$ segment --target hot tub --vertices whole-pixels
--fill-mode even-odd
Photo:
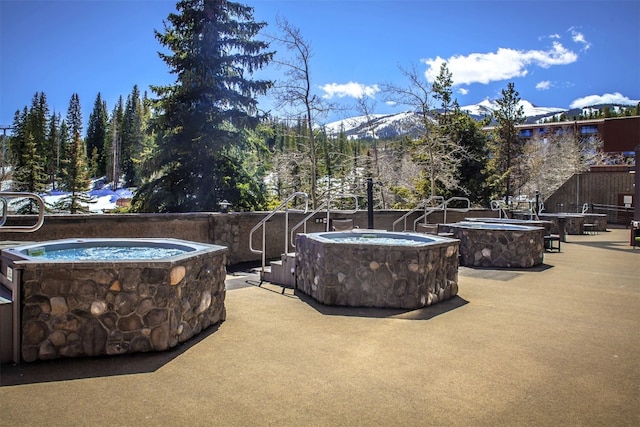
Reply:
[[[460,250],[461,264],[465,266],[478,267],[511,268],[529,268],[539,265],[543,262],[544,250],[544,228],[507,224],[472,222],[461,222],[441,225],[442,230],[452,233],[460,242]]]
[[[296,240],[296,287],[322,304],[329,305],[402,308],[409,309],[422,308],[455,296],[458,291],[458,240],[418,234],[367,230],[354,230],[347,232],[334,232],[299,234]]]
[[[0,257],[4,283],[11,287],[15,305],[20,311],[14,316],[16,339],[22,360],[27,362],[43,359],[121,354],[135,352],[158,351],[169,349],[197,334],[206,328],[225,319],[225,307],[226,247],[172,239],[67,239],[20,246],[2,250]],[[59,254],[68,251],[85,253],[76,257]],[[129,253],[117,259],[110,259],[115,252]],[[98,252],[97,258],[86,256],[86,252]]]

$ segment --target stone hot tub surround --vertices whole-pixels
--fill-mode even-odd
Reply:
[[[166,350],[190,338],[210,326],[225,320],[226,314],[225,307],[226,247],[170,239],[87,239],[74,241],[84,245],[120,244],[125,246],[172,247],[185,248],[184,253],[159,259],[140,259],[80,261],[54,261],[28,256],[29,248],[53,248],[74,243],[73,238],[63,241],[41,242],[36,245],[20,246],[2,251],[2,268],[4,273],[11,269],[11,275],[18,278],[21,291],[20,315],[21,345],[21,359],[27,362],[65,357],[79,357]]]
[[[373,230],[355,230],[348,232],[337,232],[298,234],[296,241],[296,287],[322,304],[329,305],[416,309],[428,306],[455,296],[458,291],[458,241],[454,239],[410,233],[395,233]],[[353,241],[339,241],[345,237]]]
[[[461,265],[475,267],[512,268],[529,268],[542,264],[544,255],[544,227],[532,227],[509,224],[503,224],[472,222],[460,222],[451,224],[444,224],[440,228],[451,233],[460,241],[460,247]]]

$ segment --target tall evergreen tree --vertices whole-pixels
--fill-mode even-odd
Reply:
[[[65,154],[61,170],[61,189],[71,193],[61,199],[55,204],[55,209],[62,211],[67,211],[72,214],[79,213],[85,213],[89,211],[87,204],[94,202],[87,192],[90,188],[91,181],[88,168],[85,145],[79,133],[76,130],[71,141],[65,145]]]
[[[131,93],[127,98],[124,113],[121,143],[121,158],[122,172],[125,179],[125,187],[136,186],[141,182],[137,175],[138,169],[136,166],[145,143],[145,111],[138,87],[135,85]]]
[[[452,74],[449,70],[447,64],[442,62],[439,74],[432,84],[433,95],[436,100],[440,102],[439,111],[434,112],[440,126],[447,126],[450,122],[451,114],[457,112],[459,108],[457,100],[453,99],[453,78]]]
[[[461,188],[465,189],[468,197],[472,203],[481,205],[488,206],[491,196],[489,187],[487,184],[486,170],[489,159],[489,152],[487,134],[482,129],[484,122],[480,122],[474,119],[468,114],[457,109],[453,115],[451,124],[454,137],[458,144],[464,147],[467,155],[463,157],[459,166],[457,178]]]
[[[466,113],[460,110],[457,100],[453,98],[453,74],[448,70],[447,63],[442,63],[439,74],[434,81],[432,87],[434,97],[439,103],[438,110],[433,113],[438,122],[439,132],[445,134],[461,148],[461,156],[455,178],[458,183],[459,188],[443,188],[443,196],[450,197],[459,194],[455,190],[462,189],[473,203],[482,203],[487,204],[489,197],[487,193],[485,171],[488,159],[487,141],[486,136],[482,131],[481,124],[472,118]]]
[[[44,92],[40,92],[35,94],[32,100],[32,104],[29,111],[28,122],[28,128],[37,150],[43,161],[45,161],[48,154],[46,150],[46,139],[48,128],[49,110]]]
[[[264,94],[271,85],[270,81],[252,80],[246,77],[266,65],[272,59],[272,53],[264,52],[268,47],[267,43],[254,39],[266,24],[253,21],[253,8],[225,0],[181,0],[177,4],[178,13],[169,14],[163,33],[156,31],[156,37],[171,53],[159,54],[178,78],[174,85],[151,87],[159,97],[156,107],[158,131],[161,135],[155,162],[162,167],[141,186],[133,201],[133,209],[141,211],[178,212],[214,210],[219,207],[219,202],[226,198],[237,209],[249,209],[262,206],[266,198],[258,177],[250,176],[243,164],[241,149],[245,143],[244,129],[254,127],[258,123],[256,95]]]
[[[44,168],[45,172],[49,178],[50,183],[55,190],[56,186],[56,179],[58,175],[61,143],[61,138],[59,126],[60,126],[60,115],[53,113],[49,120],[49,128],[46,141],[46,152],[49,153],[44,163]]]
[[[81,106],[78,93],[72,94],[67,112],[66,123],[69,131],[69,135],[73,137],[76,133],[81,136],[83,124]]]
[[[523,144],[518,134],[517,125],[523,123],[525,119],[523,108],[520,104],[519,93],[515,90],[514,83],[508,83],[507,88],[501,91],[502,97],[497,100],[498,108],[494,112],[493,116],[496,121],[494,136],[492,143],[492,155],[489,167],[494,188],[494,196],[503,197],[507,200],[517,188],[518,172],[517,168],[521,159]]]
[[[104,150],[107,180],[112,183],[113,190],[117,188],[120,182],[122,166],[121,161],[121,149],[122,131],[124,120],[124,106],[122,96],[120,96],[112,112],[108,127],[108,131]]]
[[[106,102],[102,98],[100,93],[98,93],[94,105],[93,110],[89,117],[86,141],[87,153],[90,163],[90,172],[94,177],[98,177],[106,175],[106,155],[105,150],[108,128],[108,115]]]
[[[23,155],[25,143],[28,131],[28,123],[27,123],[29,112],[28,108],[25,106],[22,110],[18,110],[15,112],[12,126],[13,130],[12,135],[9,139],[8,148],[9,146],[9,152],[7,156],[7,162],[12,165],[14,170],[17,170],[22,167]]]
[[[41,193],[46,190],[47,177],[43,167],[43,163],[38,148],[30,131],[26,133],[22,154],[21,167],[14,172],[14,186],[16,190],[34,193]],[[18,208],[18,213],[23,214],[38,214],[39,208],[35,200],[29,198],[24,200]]]

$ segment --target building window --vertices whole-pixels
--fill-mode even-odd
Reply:
[[[582,135],[593,134],[597,134],[597,125],[584,125],[582,126],[581,127],[581,133]]]
[[[519,137],[524,138],[531,138],[532,136],[532,129],[521,129],[519,133]]]

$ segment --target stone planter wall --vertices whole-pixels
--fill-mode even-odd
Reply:
[[[22,343],[21,347],[22,359],[27,362],[43,359],[105,355],[166,350],[190,338],[211,325],[226,320],[225,306],[226,248],[218,251],[199,255],[173,262],[99,263],[42,264],[26,267],[22,272]]]
[[[296,242],[297,253],[296,260],[296,279],[298,289],[309,295],[322,304],[329,305],[376,307],[390,307],[412,309],[422,308],[455,296],[458,290],[458,240],[440,238],[440,242],[418,247],[383,246],[360,244],[323,243],[307,235],[298,235]]]

